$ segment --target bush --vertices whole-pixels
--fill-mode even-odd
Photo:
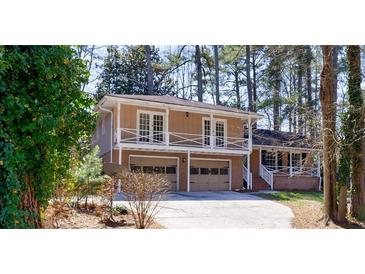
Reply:
[[[126,172],[119,177],[122,181],[122,190],[126,196],[129,207],[137,228],[141,229],[148,228],[153,223],[153,219],[160,209],[159,204],[164,198],[169,188],[169,183],[163,175],[159,174],[138,173],[132,172]]]

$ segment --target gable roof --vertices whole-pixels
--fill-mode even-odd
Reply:
[[[129,99],[133,100],[150,102],[167,104],[171,105],[187,107],[206,109],[211,110],[228,112],[238,114],[252,115],[255,116],[262,117],[262,115],[254,112],[245,111],[227,106],[217,105],[206,103],[190,100],[179,98],[174,96],[164,95],[124,95],[110,94],[104,96],[103,99],[106,97],[112,97],[116,98]]]
[[[302,135],[296,133],[280,131],[276,130],[260,129],[254,129],[252,132],[252,141],[253,145],[276,146],[284,147],[313,149],[313,146],[309,139]]]

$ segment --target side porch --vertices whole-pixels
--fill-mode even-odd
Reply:
[[[255,191],[262,190],[321,190],[321,180],[320,157],[319,151],[311,149],[305,149],[285,147],[261,146],[254,146],[251,154],[244,159],[243,176],[245,181],[246,189]]]

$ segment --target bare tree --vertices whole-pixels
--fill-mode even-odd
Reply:
[[[215,73],[215,90],[216,104],[219,105],[221,104],[220,99],[219,82],[219,61],[218,50],[218,46],[216,45],[214,46],[213,47],[214,51],[214,55]]]
[[[122,181],[122,190],[126,196],[129,207],[137,228],[142,229],[147,228],[153,223],[155,215],[157,214],[160,208],[160,202],[164,199],[170,184],[164,176],[160,174],[155,174],[131,172],[127,172],[119,176]]]
[[[147,69],[147,80],[148,88],[147,93],[148,95],[152,95],[154,92],[153,75],[152,68],[151,53],[151,49],[150,45],[146,45],[144,46],[145,50],[146,59]]]
[[[322,109],[323,140],[323,158],[324,188],[324,203],[326,220],[330,219],[334,221],[336,220],[337,212],[336,185],[336,156],[335,158],[336,145],[334,136],[336,128],[335,123],[336,110],[335,107],[333,87],[333,46],[322,46],[323,58],[323,67],[321,75],[320,90],[320,98]]]
[[[201,102],[203,101],[203,88],[202,71],[201,52],[200,47],[201,46],[197,45],[195,47],[195,58],[197,74],[197,83],[198,89],[197,93],[198,97],[198,101]]]

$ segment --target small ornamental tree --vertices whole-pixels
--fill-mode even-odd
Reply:
[[[101,175],[102,171],[102,159],[98,155],[99,151],[99,147],[95,146],[82,160],[76,172],[77,182],[78,196],[85,199],[85,208],[87,208],[87,201],[89,195],[97,195],[102,186],[106,179],[105,177]]]
[[[41,213],[47,206],[53,194],[56,183],[69,168],[71,163],[71,152],[73,148],[77,148],[81,137],[89,136],[94,128],[95,118],[92,113],[93,99],[81,90],[82,85],[89,77],[83,61],[77,57],[76,51],[71,46],[2,46],[0,50],[0,173],[0,227],[7,228],[34,228],[41,227]]]

